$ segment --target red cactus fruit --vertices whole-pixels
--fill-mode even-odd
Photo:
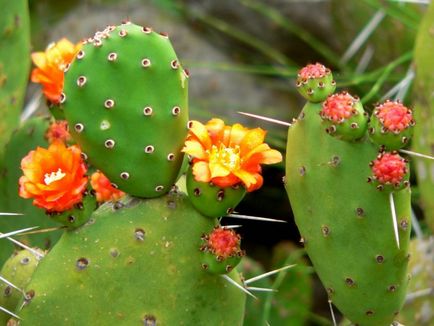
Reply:
[[[309,102],[318,103],[323,101],[331,94],[335,91],[336,85],[335,81],[333,80],[333,76],[330,69],[319,63],[314,64],[309,64],[301,69],[298,74],[296,84],[298,90],[302,96],[306,98]]]
[[[355,110],[355,105],[358,100],[346,92],[330,95],[323,104],[320,114],[322,118],[330,120],[337,123],[343,122],[345,120],[358,113],[356,109]]]
[[[374,179],[378,181],[381,185],[389,184],[396,185],[400,185],[406,177],[408,171],[406,161],[405,159],[395,152],[385,152],[379,154],[376,160],[371,162],[371,166],[373,174]]]
[[[406,129],[414,124],[414,120],[413,118],[412,111],[405,106],[401,103],[387,100],[385,103],[379,105],[375,108],[374,113],[377,117],[381,123],[384,128],[391,132],[398,133]]]
[[[202,240],[204,243],[200,249],[204,253],[202,264],[202,268],[211,273],[216,274],[225,274],[231,272],[236,265],[240,262],[241,257],[245,255],[244,251],[240,249],[240,236],[236,232],[231,229],[225,228],[219,226],[214,228],[210,234],[203,235]]]
[[[312,78],[321,78],[325,76],[326,75],[331,73],[331,70],[327,68],[323,65],[319,63],[315,63],[317,64],[309,64],[301,69],[298,74],[298,78],[300,79],[304,79],[306,80]]]
[[[221,257],[225,259],[231,256],[237,255],[240,250],[240,236],[231,229],[221,228],[223,227],[217,227],[209,234],[208,241],[207,245],[210,251],[217,256]]]

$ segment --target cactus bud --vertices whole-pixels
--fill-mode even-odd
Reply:
[[[373,142],[379,145],[384,145],[389,150],[396,150],[406,146],[413,133],[413,126],[415,125],[415,121],[413,118],[412,111],[399,102],[389,101],[389,100],[384,103],[376,106],[371,117],[369,129],[370,137]]]
[[[319,63],[314,64],[310,64],[302,68],[299,72],[297,76],[296,86],[300,94],[310,102],[314,102],[315,103],[324,101],[325,99],[335,91],[336,85],[335,81],[333,80],[333,76],[330,69]]]
[[[320,115],[324,123],[327,127],[326,130],[329,134],[337,137],[343,140],[356,140],[362,138],[367,128],[368,119],[359,98],[351,96],[348,92],[343,92],[329,96],[323,104],[322,110],[320,111]]]
[[[373,182],[376,186],[378,190],[399,190],[409,185],[409,175],[408,171],[409,171],[408,165],[406,160],[400,156],[397,152],[380,152],[376,159],[370,163],[373,175],[368,180]]]
[[[240,236],[236,232],[231,229],[229,229],[218,226],[209,234],[203,235],[202,240],[204,243],[201,248],[204,254],[202,266],[205,270],[215,274],[225,274],[230,272],[240,261],[245,254],[240,248]]]

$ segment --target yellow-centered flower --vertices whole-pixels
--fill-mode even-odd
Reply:
[[[206,182],[211,182],[221,187],[228,187],[240,183],[244,185],[248,192],[255,190],[261,187],[263,183],[263,179],[261,175],[261,164],[271,164],[281,162],[282,156],[277,150],[271,149],[268,145],[264,143],[266,132],[260,128],[250,129],[244,127],[240,124],[235,124],[227,127],[221,119],[212,119],[205,125],[197,121],[192,121],[188,136],[183,151],[192,157],[193,175],[197,181]]]

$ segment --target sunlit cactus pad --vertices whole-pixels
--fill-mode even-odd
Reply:
[[[18,314],[22,318],[21,325],[90,325],[96,322],[102,325],[212,325],[242,326],[245,294],[218,275],[214,275],[201,268],[201,234],[212,231],[215,222],[197,213],[182,193],[171,192],[166,196],[154,199],[142,200],[127,197],[115,204],[111,203],[104,204],[93,215],[88,224],[74,231],[66,232],[58,243],[41,263],[26,290],[32,297]],[[229,276],[240,282],[238,275],[234,270]]]
[[[181,151],[187,132],[188,113],[187,86],[188,73],[181,67],[167,35],[154,32],[150,28],[138,26],[131,23],[126,23],[117,27],[111,26],[87,40],[66,73],[64,92],[61,97],[64,113],[74,137],[88,157],[90,162],[104,173],[121,190],[140,197],[155,197],[167,192],[175,181],[183,159]]]

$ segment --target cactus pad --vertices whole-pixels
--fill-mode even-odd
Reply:
[[[322,127],[319,114],[321,104],[307,103],[297,122],[288,130],[288,137],[286,171],[286,188],[305,247],[320,278],[334,304],[354,323],[361,325],[390,325],[403,304],[407,283],[408,246],[410,233],[410,187],[394,192],[395,208],[399,227],[400,249],[398,249],[394,239],[393,225],[388,192],[377,190],[366,181],[372,172],[368,163],[378,155],[378,148],[367,140],[360,142],[347,142],[327,136]]]
[[[116,203],[105,203],[96,210],[89,222],[80,228],[66,232],[56,245],[40,264],[26,290],[35,294],[17,314],[22,318],[21,325],[89,325],[97,322],[102,325],[216,325],[241,326],[244,312],[245,294],[219,276],[208,273],[201,268],[201,234],[211,232],[215,222],[197,213],[183,194],[171,191],[168,195],[153,199],[141,200],[127,196]],[[233,271],[228,275],[239,283],[238,273]]]
[[[119,189],[139,197],[157,197],[167,192],[176,180],[183,158],[181,151],[187,132],[188,113],[187,88],[188,73],[181,67],[167,35],[154,32],[149,28],[137,26],[131,23],[126,23],[117,27],[109,26],[103,32],[99,32],[91,39],[87,40],[65,74],[65,86],[61,101],[65,116],[70,126],[72,135],[87,155],[90,163],[103,172]]]
[[[20,289],[24,289],[30,281],[34,271],[39,264],[40,258],[34,254],[27,250],[21,250],[14,253],[5,263],[0,272],[0,275],[7,280]],[[5,308],[10,311],[14,311],[23,295],[20,291],[1,281],[0,282],[0,306]],[[5,325],[7,320],[9,320],[10,316],[0,310],[0,324]],[[42,251],[40,251],[41,255]]]

